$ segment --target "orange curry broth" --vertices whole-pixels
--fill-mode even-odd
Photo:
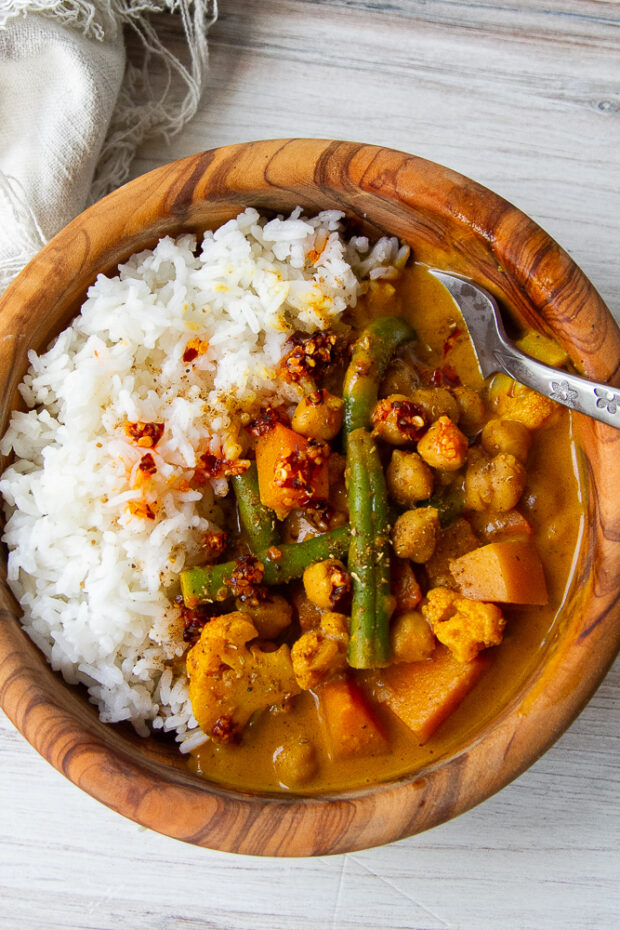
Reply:
[[[318,774],[300,793],[314,794],[366,786],[412,773],[459,749],[513,698],[536,665],[570,583],[573,558],[582,527],[583,515],[569,411],[558,407],[550,423],[537,432],[527,463],[527,484],[519,507],[534,529],[534,538],[543,563],[550,598],[547,606],[501,606],[507,621],[502,645],[482,652],[493,658],[490,667],[476,687],[424,745],[385,706],[371,701],[389,739],[389,753],[333,761],[329,760],[313,694],[307,691],[294,698],[290,712],[264,712],[250,723],[237,746],[209,742],[194,751],[189,763],[194,772],[222,785],[253,791],[283,790],[274,773],[273,752],[286,741],[303,736],[314,744],[319,764]],[[375,316],[401,314],[408,318],[417,332],[416,356],[422,361],[437,368],[448,360],[464,384],[480,390],[483,383],[462,317],[449,294],[424,266],[416,264],[404,271],[393,294],[385,288],[361,302],[354,315],[360,329]],[[372,699],[378,672],[352,672]],[[462,332],[452,337],[450,352],[444,357],[444,342],[456,329]]]

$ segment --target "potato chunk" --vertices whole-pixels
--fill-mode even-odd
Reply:
[[[431,626],[438,640],[450,649],[457,661],[465,663],[472,661],[482,649],[502,643],[505,620],[501,610],[496,605],[468,599],[450,589],[439,587],[430,590],[427,595],[427,603],[422,606],[422,613]]]
[[[284,519],[291,510],[307,506],[312,500],[326,500],[329,495],[329,472],[328,468],[329,448],[320,440],[310,440],[280,423],[276,423],[268,432],[258,438],[256,446],[256,459],[261,504],[275,511],[279,519]]]
[[[553,339],[537,331],[529,330],[516,343],[517,347],[530,356],[548,365],[558,368],[566,364],[569,360],[568,355],[564,349]]]
[[[295,677],[299,686],[303,690],[313,689],[327,678],[345,669],[347,664],[346,655],[349,640],[348,627],[348,619],[345,615],[329,612],[322,616],[320,625],[317,629],[304,633],[293,645],[291,655]]]
[[[403,507],[413,507],[418,501],[428,499],[432,493],[434,481],[432,471],[416,452],[410,452],[394,449],[386,474],[387,487],[394,500]]]
[[[450,562],[450,570],[460,591],[467,597],[507,603],[544,605],[549,601],[542,563],[531,539],[521,538],[495,542],[471,551]]]
[[[449,568],[450,561],[467,552],[479,547],[479,541],[467,519],[460,518],[443,531],[432,556],[425,566],[426,572],[431,586],[455,587],[456,585]]]
[[[336,437],[342,427],[344,402],[341,398],[331,394],[326,390],[322,389],[311,393],[301,400],[295,410],[291,424],[294,431],[309,438],[328,441]]]
[[[467,439],[450,418],[441,415],[433,424],[417,444],[417,451],[427,464],[434,468],[449,471],[456,471],[465,464],[468,446]]]
[[[393,665],[380,672],[379,689],[380,698],[393,713],[416,734],[421,743],[425,743],[450,714],[454,712],[467,694],[475,685],[489,666],[485,656],[479,656],[469,663],[459,663],[446,647],[438,645],[430,659],[422,662]]]
[[[513,510],[524,492],[526,478],[526,471],[523,465],[510,453],[500,453],[491,459],[484,454],[479,453],[471,456],[465,477],[465,502],[468,509],[476,511],[489,510],[504,511]]]
[[[525,464],[532,440],[531,431],[521,422],[504,418],[496,418],[488,421],[482,431],[481,440],[483,448],[492,456],[502,453],[509,453]]]
[[[435,648],[435,638],[428,623],[419,611],[411,610],[399,615],[392,623],[390,633],[392,644],[393,662],[415,662],[430,658]]]
[[[246,646],[259,635],[248,613],[238,611],[212,619],[204,626],[200,639],[188,653],[186,662],[189,681],[189,695],[194,715],[202,730],[217,741],[228,742],[235,741],[254,713],[261,711],[272,705],[280,704],[300,691],[295,679],[288,646],[284,645],[272,652],[264,652],[256,646]]]
[[[331,681],[319,689],[318,694],[319,718],[323,728],[329,757],[333,760],[371,756],[386,752],[390,747],[380,723],[358,685],[350,679]]]
[[[392,532],[392,540],[395,553],[398,557],[408,559],[417,563],[423,563],[430,559],[434,551],[441,532],[437,509],[433,507],[425,507],[407,511],[397,519]]]

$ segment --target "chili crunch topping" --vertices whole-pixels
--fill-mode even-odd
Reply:
[[[316,477],[317,473],[328,459],[330,452],[328,444],[320,440],[310,439],[305,449],[296,449],[289,453],[280,455],[276,463],[274,481],[279,488],[295,490],[298,504],[302,507],[309,503],[315,495]]]
[[[164,423],[154,422],[134,422],[126,421],[125,426],[125,433],[141,447],[148,448],[154,448],[160,440],[164,431]]]
[[[282,373],[286,380],[296,383],[308,378],[313,380],[320,376],[329,365],[336,361],[338,337],[334,334],[319,331],[310,335],[295,333],[291,338],[294,348],[286,355],[281,364]]]
[[[277,407],[268,404],[262,408],[257,416],[249,422],[245,428],[248,433],[256,439],[268,433],[279,423],[289,427],[290,419],[285,409],[281,406]]]

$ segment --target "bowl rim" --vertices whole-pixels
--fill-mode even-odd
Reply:
[[[620,505],[613,505],[614,476],[620,478],[620,432],[577,415],[575,421],[581,447],[588,450],[587,467],[597,482],[590,506],[597,525],[588,529],[597,558],[593,575],[579,579],[584,613],[572,622],[570,643],[565,635],[554,645],[532,688],[495,719],[487,732],[445,760],[416,773],[364,789],[317,796],[251,794],[227,789],[183,774],[161,761],[120,747],[110,727],[93,718],[89,708],[79,710],[67,685],[61,694],[52,684],[59,680],[18,624],[15,601],[1,578],[0,639],[0,704],[15,725],[40,754],[87,793],[144,826],[197,845],[255,855],[324,855],[371,847],[430,828],[473,807],[518,776],[562,734],[596,690],[620,647],[619,601]],[[44,324],[39,322],[49,292],[72,308],[95,273],[86,264],[93,249],[100,270],[116,266],[121,244],[138,235],[145,216],[156,217],[155,227],[172,228],[184,211],[190,216],[221,183],[243,210],[244,197],[266,205],[287,179],[290,190],[320,207],[321,192],[347,200],[346,212],[355,214],[358,192],[364,192],[358,214],[384,231],[392,214],[405,217],[410,211],[463,227],[497,259],[498,271],[489,262],[479,282],[501,295],[530,324],[546,325],[570,348],[573,361],[592,377],[618,383],[620,332],[594,288],[569,256],[536,224],[500,196],[465,177],[428,160],[377,146],[333,140],[276,139],[225,146],[182,158],[140,176],[87,209],[63,229],[32,260],[0,299],[0,362],[6,362],[5,387],[23,364],[20,326],[28,317],[35,328],[34,344],[44,345]],[[588,314],[597,322],[598,353],[593,354],[585,320]],[[118,244],[106,242],[106,220],[122,233]],[[69,270],[69,295],[58,296],[61,277]],[[377,200],[378,215],[363,213],[369,197]],[[539,259],[526,276],[522,268],[534,251]],[[577,348],[569,337],[574,326],[582,325]],[[6,332],[7,320],[15,326],[13,334]],[[161,234],[154,228],[145,241]]]

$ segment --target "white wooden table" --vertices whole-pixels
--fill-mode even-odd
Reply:
[[[202,851],[141,829],[92,801],[43,762],[4,718],[0,718],[0,927],[23,930],[63,928],[97,930],[319,930],[347,928],[378,930],[616,930],[620,923],[620,662],[616,664],[591,703],[562,739],[520,779],[477,809],[429,833],[376,850],[319,860],[262,860]],[[198,117],[169,145],[151,143],[138,154],[135,174],[197,150],[242,140],[296,135],[346,138],[388,145],[444,163],[491,187],[526,211],[564,245],[593,281],[614,312],[620,314],[620,3],[613,0],[480,0],[470,3],[453,0],[260,0],[221,0],[220,20],[211,32],[211,76]],[[178,42],[179,28],[172,18],[163,21],[169,43]]]

